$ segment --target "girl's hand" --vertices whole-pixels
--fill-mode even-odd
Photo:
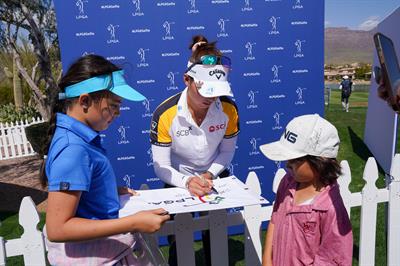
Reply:
[[[170,214],[169,216],[168,212],[161,208],[153,210],[136,212],[138,213],[135,214],[130,216],[129,217],[136,219],[134,231],[137,231],[147,233],[153,233],[159,230],[161,227],[163,223],[170,219]]]
[[[127,187],[118,187],[118,193],[119,195],[130,194],[131,196],[135,196],[139,195],[139,193],[132,189]]]
[[[196,176],[191,176],[188,185],[188,189],[190,193],[196,196],[202,196],[211,192],[212,182],[211,180],[207,179],[206,178],[202,179]]]

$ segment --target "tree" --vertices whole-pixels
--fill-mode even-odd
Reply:
[[[0,46],[14,56],[14,61],[19,72],[30,88],[32,92],[32,98],[36,107],[44,119],[49,119],[51,109],[54,104],[55,98],[58,92],[57,87],[57,81],[52,69],[52,62],[58,63],[59,54],[54,7],[51,0],[4,0],[0,2],[0,19],[1,23]],[[33,52],[36,58],[36,64],[32,69],[30,75],[23,65],[21,57],[21,45],[19,44],[21,37],[25,32],[31,44]],[[51,60],[50,55],[52,49],[56,51],[57,60]]]

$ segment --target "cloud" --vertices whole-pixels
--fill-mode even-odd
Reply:
[[[366,31],[370,30],[374,28],[378,25],[380,21],[379,16],[370,16],[363,22],[358,26],[358,29],[362,30],[366,30]]]
[[[329,26],[331,23],[330,21],[325,21],[324,25],[325,23],[325,27]]]

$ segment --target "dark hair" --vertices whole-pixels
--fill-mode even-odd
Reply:
[[[76,60],[69,68],[58,84],[58,89],[60,92],[64,92],[66,87],[90,78],[97,76],[108,74],[115,71],[122,70],[102,56],[90,54],[90,55],[83,56]],[[65,113],[67,109],[74,101],[74,99],[59,100],[57,98],[53,107],[51,117],[49,123],[48,136],[47,143],[43,149],[42,154],[47,154],[56,128],[56,113],[58,112]],[[46,159],[44,159],[41,165],[40,174],[40,182],[44,188],[47,184],[47,176],[45,170]],[[94,101],[98,101],[107,95],[108,91],[101,90],[90,94]]]
[[[341,171],[341,167],[339,163],[336,158],[327,158],[318,156],[306,155],[306,156],[293,160],[302,160],[307,161],[310,165],[314,172],[318,174],[319,180],[323,186],[325,186],[333,184],[342,173]],[[290,159],[288,162],[291,161]]]
[[[207,38],[202,35],[196,35],[192,37],[192,41],[189,46],[190,51],[196,43],[201,42],[205,42],[205,43],[196,47],[196,48],[192,53],[190,60],[191,62],[195,62],[199,60],[202,55],[209,54],[222,55],[222,54],[218,48],[217,50],[216,43],[217,42],[213,42],[209,43],[207,39]]]

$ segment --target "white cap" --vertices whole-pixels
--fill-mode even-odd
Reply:
[[[228,80],[229,69],[221,65],[209,65],[195,64],[186,74],[193,78],[196,83],[202,84],[198,92],[204,97],[210,97],[229,96],[234,97],[230,86]],[[194,63],[189,62],[188,64],[192,65]]]
[[[284,161],[299,158],[308,155],[325,157],[326,158],[336,158],[338,151],[340,141],[337,130],[331,123],[321,117],[317,114],[310,114],[293,118],[288,124],[284,132],[279,141],[274,142],[267,144],[261,145],[260,149],[265,156],[274,161]]]
[[[344,78],[342,79],[346,79],[350,78],[346,75],[342,77]]]

